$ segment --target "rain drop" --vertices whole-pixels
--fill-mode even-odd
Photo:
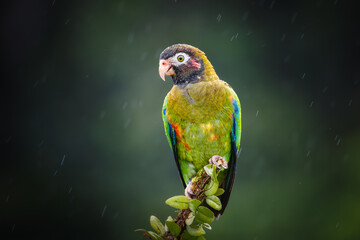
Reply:
[[[129,32],[128,39],[128,44],[131,44],[134,40],[134,34],[132,31],[130,34]]]
[[[99,119],[104,119],[106,112],[104,109],[103,112],[102,110],[99,117],[101,118]]]
[[[61,162],[61,167],[64,163],[64,162],[66,155],[64,154]]]
[[[124,128],[127,128],[129,125],[131,121],[131,119],[127,119],[124,125]]]
[[[34,83],[33,88],[36,88],[38,86],[39,82],[39,80],[38,80]]]
[[[310,109],[313,105],[314,103],[314,101],[311,101],[310,105],[309,106]]]
[[[242,147],[240,147],[238,155],[239,157],[242,151]]]
[[[284,62],[287,63],[290,61],[291,57],[291,55],[287,55],[284,59]]]
[[[149,33],[152,31],[152,25],[151,24],[147,24],[146,26],[146,30],[145,31]]]
[[[125,101],[122,108],[123,108],[124,111],[128,105],[128,104],[127,100],[126,103]]]
[[[105,205],[102,211],[101,217],[103,217],[106,211],[107,207],[107,205]]]

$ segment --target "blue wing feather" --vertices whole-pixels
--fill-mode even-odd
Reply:
[[[233,131],[235,144],[237,149],[236,153],[238,154],[239,150],[241,135],[241,115],[240,108],[241,110],[240,102],[235,92],[231,89],[231,90],[233,97],[233,101],[232,103],[234,108],[233,117]]]
[[[235,92],[230,86],[226,84],[233,98],[232,104],[233,108],[232,116],[233,122],[232,130],[230,134],[231,146],[231,154],[228,165],[228,173],[224,182],[224,187],[225,193],[221,196],[220,196],[222,204],[222,209],[215,214],[218,218],[224,211],[227,205],[230,195],[235,178],[236,166],[236,162],[237,156],[239,152],[241,132],[241,108],[239,100]]]

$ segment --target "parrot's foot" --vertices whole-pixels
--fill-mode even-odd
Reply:
[[[193,195],[194,197],[193,187],[193,183],[191,182],[186,186],[185,191],[185,196],[189,199],[191,200],[192,198]]]
[[[228,167],[226,160],[222,157],[218,155],[216,155],[212,156],[209,160],[209,163],[212,164],[216,165],[218,169],[222,168],[227,169]]]

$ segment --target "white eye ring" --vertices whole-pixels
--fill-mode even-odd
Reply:
[[[184,57],[183,55],[179,55],[178,54],[177,59],[179,62],[183,62],[185,58]]]
[[[190,58],[191,57],[187,54],[182,52],[178,53],[173,57],[173,65],[178,66],[187,62]],[[181,61],[179,61],[179,57],[181,60],[181,56],[183,60]]]

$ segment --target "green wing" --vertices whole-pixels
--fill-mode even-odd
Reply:
[[[232,97],[233,113],[232,111],[233,120],[233,124],[230,136],[231,136],[231,153],[230,158],[228,164],[228,173],[223,184],[223,187],[225,191],[220,197],[222,204],[222,209],[219,211],[215,211],[215,214],[218,218],[223,213],[227,205],[230,195],[235,178],[236,166],[236,160],[239,153],[241,133],[241,109],[240,102],[234,90],[227,84],[224,84],[229,90]]]
[[[164,126],[165,133],[170,146],[173,152],[174,157],[180,176],[181,179],[184,186],[185,188],[186,186],[186,184],[182,175],[179,163],[177,151],[176,142],[176,137],[175,132],[170,123],[168,122],[166,114],[167,110],[167,102],[169,94],[170,93],[168,93],[164,100],[162,111],[162,115]]]

